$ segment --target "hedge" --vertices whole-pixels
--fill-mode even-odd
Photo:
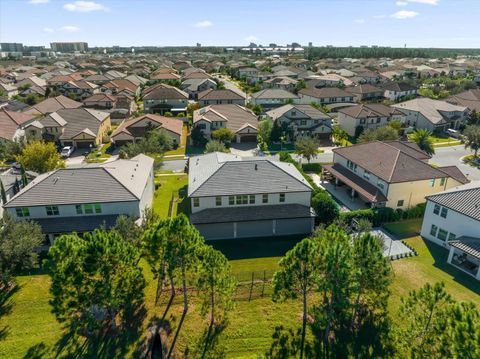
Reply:
[[[281,162],[285,162],[293,164],[299,171],[307,181],[312,187],[314,191],[315,192],[316,192],[322,189],[321,188],[317,186],[310,176],[307,175],[302,167],[298,162],[293,159],[289,153],[285,152],[280,152],[279,154],[279,158]]]
[[[424,215],[426,204],[424,203],[416,205],[416,206],[406,210],[397,209],[397,210],[387,207],[370,209],[358,210],[340,213],[340,218],[350,225],[353,220],[365,219],[371,222],[373,226],[379,226],[387,222],[395,222],[408,219],[420,218]]]

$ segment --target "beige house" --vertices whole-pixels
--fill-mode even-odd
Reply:
[[[389,207],[395,209],[406,209],[425,202],[425,197],[448,189],[469,182],[465,176],[456,166],[440,167],[434,167],[428,164],[429,156],[425,153],[414,143],[397,141],[385,142],[377,141],[348,147],[334,149],[334,164],[322,166],[334,179],[337,190],[343,188],[348,192],[352,199],[358,199],[369,207]]]

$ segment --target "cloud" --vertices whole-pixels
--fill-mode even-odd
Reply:
[[[42,29],[44,30],[42,31],[49,33],[53,33],[54,31],[54,29],[46,27]]]
[[[382,14],[378,15],[374,15],[373,18],[376,19],[382,19],[386,17],[386,16],[385,14]]]
[[[414,11],[401,10],[403,11],[399,11],[391,15],[392,18],[399,19],[406,19],[415,17],[419,15],[419,13]]]
[[[395,5],[396,4],[398,6],[407,6],[408,4],[408,2],[404,1],[396,1]]]
[[[405,0],[408,2],[412,3],[416,3],[430,5],[438,5],[438,4],[440,0]]]
[[[44,4],[48,3],[51,1],[49,0],[29,0],[28,3],[33,5]]]
[[[213,26],[213,24],[212,22],[208,20],[203,20],[205,21],[197,22],[196,24],[192,25],[197,28],[207,28]]]
[[[72,3],[68,3],[63,6],[64,9],[69,11],[76,12],[82,12],[103,11],[108,11],[109,9],[103,5],[92,1],[75,1]]]
[[[70,25],[65,25],[67,26],[63,26],[61,29],[67,32],[77,32],[81,29],[79,27]]]
[[[354,22],[360,24],[361,24],[365,23],[365,19],[355,19]]]
[[[250,42],[254,42],[258,41],[258,38],[256,36],[252,35],[249,35],[251,36],[246,36],[248,37],[244,38],[245,41]]]

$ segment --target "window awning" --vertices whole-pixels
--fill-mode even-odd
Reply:
[[[465,253],[466,253],[475,258],[480,259],[480,238],[476,238],[463,236],[455,240],[447,242],[451,245],[451,246]]]
[[[345,168],[337,164],[332,165],[323,165],[322,167],[327,171],[344,183],[356,191],[368,200],[373,203],[382,202],[387,202],[388,199],[386,197],[379,189],[369,182],[362,178]]]

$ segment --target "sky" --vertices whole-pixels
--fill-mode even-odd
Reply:
[[[310,41],[315,46],[355,46],[370,45],[400,47],[480,48],[480,23],[477,18],[480,11],[480,0],[106,0],[84,1],[62,0],[0,0],[0,42],[20,42],[26,45],[48,45],[54,41],[85,41],[91,46],[194,46],[198,42],[205,46],[245,46],[252,42],[264,45],[275,43],[279,45],[296,42],[306,46]]]

